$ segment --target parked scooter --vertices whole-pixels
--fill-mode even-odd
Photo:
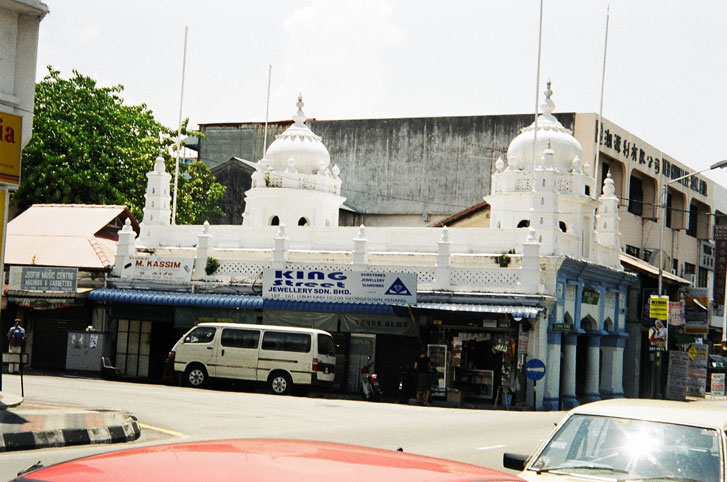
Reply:
[[[412,367],[407,367],[401,364],[400,369],[400,375],[398,389],[398,399],[399,403],[405,404],[409,403],[409,401],[415,394],[414,390],[415,384],[415,374]]]
[[[365,400],[378,401],[381,399],[382,394],[378,379],[377,374],[372,372],[373,361],[370,361],[368,364],[363,366],[360,370],[360,377],[362,386],[363,396]],[[370,356],[367,360],[371,360]]]

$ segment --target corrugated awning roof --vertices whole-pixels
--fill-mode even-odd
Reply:
[[[634,257],[623,252],[620,252],[620,262],[625,266],[636,270],[647,275],[658,278],[659,274],[659,269],[651,264],[638,258]],[[692,284],[689,280],[682,278],[664,270],[662,273],[662,278],[678,284],[687,285]]]
[[[523,318],[532,319],[537,317],[539,313],[544,308],[540,307],[524,306],[493,304],[476,304],[454,303],[426,303],[419,303],[411,308],[431,310],[452,311],[463,311],[475,313],[502,314],[509,314],[515,318]]]
[[[113,233],[103,229],[115,221],[119,224],[127,218],[131,220],[132,227],[138,231],[138,224],[126,207],[119,205],[78,205],[38,204],[32,206],[8,223],[7,242],[5,253],[5,265],[75,267],[81,269],[104,269],[114,263],[117,244]]]
[[[361,313],[394,314],[393,308],[389,305],[379,304],[343,303],[281,300],[264,300],[261,296],[196,293],[167,292],[104,288],[92,291],[89,296],[89,300],[102,301],[109,301],[123,303],[194,307],[260,309],[336,313]]]

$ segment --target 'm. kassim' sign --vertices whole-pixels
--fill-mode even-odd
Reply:
[[[309,301],[411,305],[416,305],[416,273],[347,272],[320,270],[277,270],[271,269],[263,271],[263,298],[267,299]]]
[[[193,264],[194,260],[189,258],[171,258],[152,256],[131,256],[129,260],[122,270],[121,277],[128,279],[158,280],[187,281],[191,280]]]

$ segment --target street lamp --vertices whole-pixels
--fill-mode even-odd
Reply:
[[[658,295],[662,295],[663,273],[663,245],[664,231],[666,220],[667,207],[666,203],[668,186],[671,184],[704,172],[727,167],[727,160],[722,160],[712,165],[708,168],[676,178],[664,183],[661,196],[662,217],[660,231],[659,254],[658,290]]]

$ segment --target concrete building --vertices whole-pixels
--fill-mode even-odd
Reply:
[[[308,128],[301,99],[292,125],[272,142],[252,173],[242,225],[175,226],[170,223],[169,198],[170,176],[160,161],[150,173],[143,221],[138,239],[130,225],[122,229],[110,288],[92,291],[89,299],[109,305],[109,326],[117,330],[116,364],[126,376],[143,376],[153,370],[149,358],[140,355],[155,351],[154,340],[172,338],[201,320],[220,319],[321,327],[333,333],[338,345],[337,390],[358,392],[358,370],[363,360],[373,357],[385,389],[394,390],[400,366],[410,364],[421,346],[428,348],[437,368],[435,395],[454,400],[493,400],[499,391],[516,391],[516,400],[548,409],[566,408],[591,399],[623,396],[623,349],[625,342],[625,299],[634,275],[625,272],[620,261],[619,203],[612,178],[605,179],[604,193],[595,200],[596,182],[591,164],[582,162],[583,148],[553,114],[550,89],[537,124],[524,129],[502,150],[506,157],[494,164],[494,174],[477,170],[460,176],[463,182],[493,187],[480,192],[491,208],[490,227],[339,226],[346,183],[322,139]],[[541,358],[549,368],[535,402],[522,369],[527,359]],[[380,177],[397,177],[398,167],[382,163],[395,172],[381,172]],[[451,163],[440,172],[453,175],[459,168]],[[401,185],[420,175],[406,170]],[[533,153],[533,136],[537,130],[537,146]],[[337,283],[318,282],[320,276]]]
[[[22,117],[22,136],[17,136],[22,148],[30,138],[32,132],[37,54],[37,48],[40,22],[48,12],[48,7],[42,2],[35,0],[1,0],[0,5],[0,32],[4,32],[0,39],[0,107],[0,113],[13,114]]]

